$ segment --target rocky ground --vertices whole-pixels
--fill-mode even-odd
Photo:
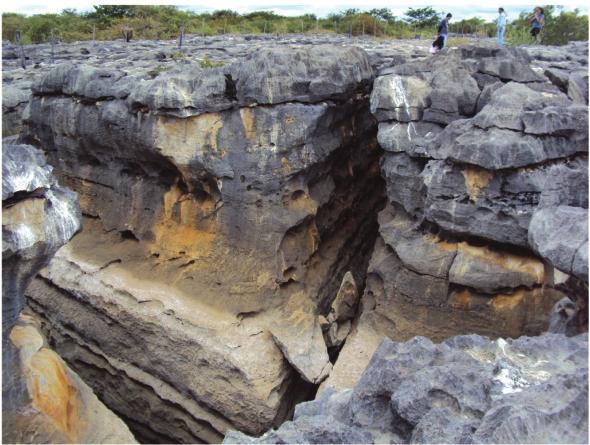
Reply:
[[[384,342],[363,376],[390,371],[392,350],[419,347],[445,357],[443,369],[474,367],[474,385],[486,389],[507,372],[529,373],[530,363],[499,365],[498,344],[479,337],[449,340],[438,347],[424,339],[401,343],[418,335],[440,342],[457,335],[474,333],[494,338],[541,334],[548,329],[550,309],[561,300],[562,331],[573,335],[587,328],[587,87],[587,43],[574,43],[565,48],[537,47],[499,50],[489,41],[429,56],[427,41],[376,41],[329,36],[191,37],[180,52],[173,42],[110,42],[58,45],[52,65],[50,46],[27,47],[29,67],[20,69],[17,49],[3,46],[3,134],[43,148],[61,183],[79,193],[84,227],[28,287],[29,309],[43,320],[42,329],[53,347],[112,410],[123,418],[140,441],[219,442],[230,429],[257,436],[289,419],[297,402],[312,399],[321,383],[318,404],[329,403],[350,411],[350,389],[364,395],[362,374],[384,336],[394,341]],[[399,420],[401,430],[358,423],[351,436],[314,436],[326,420],[315,415],[303,426],[300,404],[293,426],[313,434],[287,440],[429,441],[438,433],[423,426],[440,425],[442,437],[472,441],[513,441],[513,431],[482,420],[498,417],[508,402],[488,393],[469,422],[433,423],[429,416],[445,417],[444,409],[474,413],[468,402],[435,387],[414,414],[395,404],[385,417]],[[533,418],[552,417],[556,431],[568,426],[565,415],[549,416],[532,401],[537,391],[572,386],[560,369],[543,369],[545,377],[532,381],[520,402]],[[578,356],[588,349],[585,341],[554,334],[525,344],[543,351],[545,342],[574,354],[572,373],[586,382]],[[368,411],[383,410],[399,387],[381,387],[377,409],[365,396]],[[587,432],[587,424],[576,423],[562,441],[576,441]],[[420,392],[423,385],[408,370],[406,386]],[[519,427],[518,441],[544,441]],[[563,413],[581,404],[563,393]],[[472,358],[474,347],[493,355],[488,361]]]
[[[81,42],[69,44],[56,44],[52,52],[51,44],[25,45],[26,69],[22,70],[19,48],[7,42],[3,42],[3,137],[18,133],[21,127],[22,115],[31,94],[31,87],[34,79],[48,72],[57,64],[71,62],[96,67],[115,69],[147,79],[169,71],[178,72],[195,70],[220,64],[226,66],[242,59],[249,54],[265,48],[296,47],[324,44],[335,44],[339,46],[352,46],[364,48],[374,69],[428,55],[428,41],[377,41],[370,39],[328,35],[248,36],[223,36],[209,37],[187,36],[180,50],[176,41],[135,41]]]
[[[383,336],[402,341],[420,334],[439,341],[459,333],[475,332],[490,336],[537,335],[546,329],[546,313],[558,300],[588,280],[587,235],[587,178],[588,122],[587,107],[570,88],[551,83],[540,68],[521,50],[501,50],[489,48],[462,48],[440,57],[402,64],[386,70],[376,78],[371,98],[371,110],[379,122],[378,142],[385,152],[380,167],[387,186],[388,205],[379,215],[379,234],[369,267],[361,315],[341,354],[341,366],[337,363],[326,384],[342,388],[352,387]],[[572,68],[574,73],[586,59],[581,55]]]
[[[226,436],[224,443],[581,443],[588,443],[587,333],[571,338],[555,334],[545,334],[538,337],[491,341],[478,335],[458,336],[436,345],[422,336],[403,343],[383,340],[354,389],[337,392],[332,388],[327,389],[316,400],[297,405],[293,421],[285,422],[277,431],[269,431],[259,438],[252,439],[240,433],[232,432]]]

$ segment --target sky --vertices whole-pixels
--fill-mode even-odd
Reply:
[[[278,14],[288,16],[294,16],[310,13],[320,17],[324,17],[331,13],[353,8],[364,10],[369,10],[373,8],[389,8],[395,16],[401,17],[409,7],[431,6],[439,12],[452,12],[454,20],[460,20],[464,18],[479,17],[488,20],[493,20],[497,15],[497,9],[500,5],[506,10],[509,16],[517,17],[521,11],[531,11],[537,5],[530,3],[496,3],[457,1],[422,1],[402,2],[375,0],[245,0],[238,1],[234,0],[185,0],[169,1],[165,0],[123,1],[106,1],[68,0],[43,2],[39,0],[3,0],[0,9],[4,12],[16,12],[28,15],[43,13],[58,13],[67,8],[73,8],[79,12],[92,11],[92,5],[99,4],[164,4],[175,5],[183,9],[199,12],[210,12],[220,9],[231,9],[240,13],[244,13],[260,10],[272,11]],[[578,8],[584,13],[588,13],[587,1],[560,1],[559,5],[563,5],[566,10]]]

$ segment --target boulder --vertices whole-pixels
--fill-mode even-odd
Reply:
[[[432,89],[427,82],[417,77],[404,77],[396,75],[386,75],[375,80],[371,96],[371,111],[379,121],[394,119],[401,122],[419,121],[422,117],[424,109],[430,105],[430,96]]]
[[[289,101],[312,103],[330,99],[344,99],[365,88],[373,79],[373,72],[366,55],[362,50],[354,47],[339,47],[328,45],[316,45],[305,48],[273,48],[256,51],[249,54],[236,70],[236,80],[237,97],[241,106],[253,104],[276,104]]]
[[[588,210],[583,208],[567,206],[558,206],[556,207],[545,207],[536,210],[531,220],[529,228],[529,243],[533,249],[557,268],[568,274],[572,274],[585,281],[588,281]]]
[[[583,71],[576,71],[571,74],[569,78],[567,93],[569,98],[576,103],[588,105],[588,75],[587,70]]]
[[[561,334],[546,334],[540,337],[493,341],[476,335],[454,337],[437,345],[420,336],[404,343],[383,339],[353,390],[336,391],[332,388],[326,388],[316,400],[297,406],[293,421],[287,422],[275,431],[269,431],[258,439],[232,433],[226,436],[223,443],[273,443],[284,440],[294,443],[318,443],[336,439],[343,444],[355,441],[401,443],[586,443],[588,436],[587,334],[569,338]]]
[[[565,335],[570,336],[577,335],[578,331],[578,325],[577,321],[578,310],[575,303],[569,297],[564,297],[563,299],[556,303],[550,316],[550,322],[548,332],[565,334]]]

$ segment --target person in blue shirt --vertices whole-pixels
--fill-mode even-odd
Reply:
[[[452,17],[452,13],[448,13],[445,18],[441,21],[438,27],[437,33],[437,37],[442,36],[444,40],[443,47],[447,47],[448,31],[448,24]]]
[[[499,15],[497,21],[497,41],[499,46],[504,46],[504,36],[507,20],[506,13],[505,15],[505,11],[501,6],[498,10]]]
[[[535,7],[533,16],[529,20],[532,26],[531,35],[535,38],[535,42],[538,43],[540,42],[540,37],[539,35],[544,24],[544,10],[540,7]]]

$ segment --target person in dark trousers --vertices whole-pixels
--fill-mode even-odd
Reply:
[[[444,43],[444,39],[442,35],[439,35],[432,44],[430,51],[433,55],[434,54],[440,51],[443,47]]]
[[[544,12],[543,8],[539,7],[535,7],[533,16],[529,20],[532,26],[530,33],[535,38],[535,42],[538,43],[540,42],[540,35],[541,30],[544,25]]]
[[[447,47],[448,33],[448,24],[452,17],[452,13],[448,13],[444,19],[442,19],[438,27],[437,33],[437,37],[442,36],[444,41],[443,43],[443,47]]]

